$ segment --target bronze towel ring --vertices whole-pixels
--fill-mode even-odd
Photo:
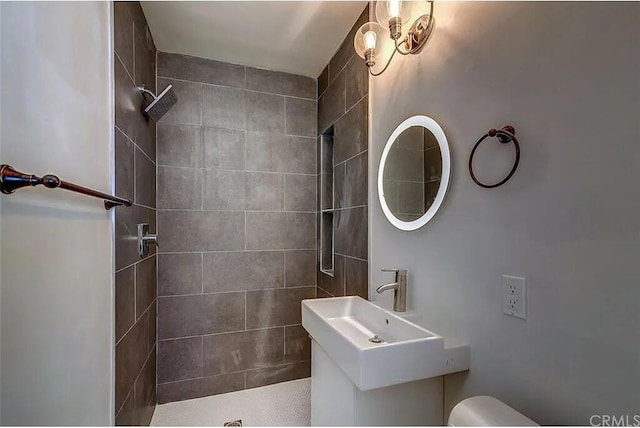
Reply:
[[[484,188],[493,188],[501,186],[509,180],[513,175],[518,167],[520,156],[520,149],[518,141],[515,135],[515,129],[511,126],[508,125],[498,130],[492,128],[482,137],[478,141],[474,146],[471,152],[469,160],[469,170],[471,177],[476,184]],[[474,174],[472,164],[474,155],[476,150],[481,143],[483,141],[488,137],[493,137],[497,137],[500,143],[507,144],[510,142],[514,143],[516,154],[514,163],[512,168],[508,175],[501,181],[495,184],[486,184],[479,181]]]

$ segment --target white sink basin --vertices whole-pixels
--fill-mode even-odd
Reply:
[[[443,337],[402,318],[359,297],[352,296],[332,298],[302,300],[302,325],[312,337],[359,389],[364,391],[434,377],[469,369],[469,350],[468,345],[445,349]],[[374,343],[368,339],[376,335],[384,342]]]

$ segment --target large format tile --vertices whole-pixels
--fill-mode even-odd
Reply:
[[[333,208],[343,208],[347,205],[346,202],[346,191],[347,183],[346,168],[346,164],[347,163],[343,162],[334,167],[333,180],[332,187],[333,185]],[[326,182],[331,177],[326,174],[322,174]]]
[[[248,172],[246,175],[246,209],[254,211],[282,211],[284,207],[284,198],[285,177],[281,174],[254,172]]]
[[[315,287],[301,287],[299,288],[289,288],[269,290],[248,291],[246,297],[246,321],[248,329],[280,326],[300,324],[301,320],[301,300],[315,297]]]
[[[131,76],[126,70],[121,61],[116,57],[114,60],[114,81],[115,103],[115,124],[125,134],[135,141],[138,123],[141,119],[144,101],[140,91],[136,88]]]
[[[202,113],[202,84],[169,79],[158,78],[158,89],[163,90],[170,84],[172,85],[178,100],[176,104],[160,119],[160,123],[169,123],[189,125],[201,125]]]
[[[142,31],[134,31],[134,60],[135,64],[134,69],[134,76],[135,82],[138,87],[145,87],[156,94],[156,62],[155,60],[156,52],[151,33],[146,25]]]
[[[244,230],[245,216],[243,212],[225,212],[167,211],[158,211],[159,228],[162,238],[162,250],[166,252],[239,250],[244,249]]]
[[[243,171],[239,171],[215,169],[213,170],[204,170],[203,189],[203,208],[207,210],[242,210],[246,209],[246,187],[247,173]]]
[[[276,328],[255,330],[213,335],[204,337],[204,376],[211,376],[282,364],[284,360],[284,328]]]
[[[345,296],[345,257],[338,254],[334,254],[333,276],[320,272],[318,275],[318,286],[334,297]]]
[[[311,368],[310,361],[306,361],[304,362],[298,362],[275,367],[263,368],[252,370],[246,372],[246,388],[253,388],[308,377],[310,377],[311,373]]]
[[[285,194],[284,207],[286,211],[312,212],[316,212],[316,197],[317,177],[314,175],[305,175],[289,174],[285,176]]]
[[[317,102],[314,100],[308,100],[296,98],[287,98],[285,100],[286,128],[285,133],[291,135],[311,137],[315,137],[317,134]]]
[[[153,208],[156,206],[156,165],[145,155],[140,150],[136,149],[135,156],[135,203]]]
[[[285,147],[285,161],[282,167],[282,171],[289,173],[316,174],[316,156],[317,144],[315,138],[310,138],[294,136],[287,136],[287,141]]]
[[[277,133],[284,133],[285,129],[284,98],[283,96],[269,94],[256,92],[246,92],[246,112],[246,129],[249,131],[255,131]]]
[[[316,285],[317,257],[317,250],[297,250],[285,252],[285,286],[290,287]]]
[[[311,342],[308,332],[300,325],[296,325],[294,326],[289,326],[285,327],[285,362],[309,361],[311,358]]]
[[[158,295],[163,296],[193,294],[198,294],[202,292],[202,254],[198,253],[178,253],[174,254],[158,254]]]
[[[359,155],[346,161],[346,175],[344,191],[345,206],[348,207],[367,205],[368,201],[368,152],[366,151]]]
[[[155,350],[152,350],[134,385],[134,403],[135,407],[134,416],[134,424],[140,426],[149,426],[156,404],[156,355]]]
[[[343,70],[331,83],[327,89],[318,101],[318,134],[326,133],[324,132],[345,113],[345,73]]]
[[[315,235],[316,218],[314,213],[287,213],[265,212],[246,212],[246,246],[248,250],[300,249],[314,249],[316,244]]]
[[[134,158],[135,146],[122,132],[117,129],[115,131],[115,183],[116,195],[120,197],[132,200],[134,199]]]
[[[135,283],[136,296],[135,300],[136,304],[136,316],[138,319],[155,299],[157,291],[157,280],[156,259],[155,255],[140,262],[135,265],[136,277],[136,285]]]
[[[203,128],[203,162],[205,168],[213,168],[243,170],[245,167],[245,132],[242,130],[234,130],[219,128]]]
[[[157,164],[166,166],[185,167],[197,168],[202,167],[202,128],[198,126],[180,125],[165,123],[160,122],[157,128]]]
[[[365,96],[368,92],[368,86],[369,72],[364,60],[355,54],[349,61],[346,67],[346,109],[348,110]]]
[[[117,412],[115,418],[115,426],[131,426],[135,425],[134,416],[134,391],[131,391],[129,395],[126,397],[125,401],[122,406]]]
[[[114,46],[115,52],[120,60],[132,76],[133,73],[133,48],[134,50],[133,33],[134,27],[132,18],[125,2],[115,1],[113,8],[113,20],[114,18],[113,28]]]
[[[246,117],[247,99],[246,92],[240,89],[225,87],[205,86],[202,89],[202,119],[203,125],[207,126],[231,129],[237,129],[241,130],[245,129]]]
[[[188,296],[158,297],[158,340],[184,337],[202,335],[202,310],[203,304],[202,295],[192,295]]]
[[[329,81],[332,81],[344,67],[351,57],[355,55],[355,51],[353,42],[356,31],[364,24],[369,21],[369,8],[367,4],[357,20],[330,61],[329,68]]]
[[[345,277],[346,287],[346,295],[356,295],[368,300],[368,263],[365,261],[346,257],[346,273]]]
[[[246,132],[246,168],[250,171],[277,172],[284,172],[287,153],[287,137],[282,133],[250,132]]]
[[[157,53],[158,72],[159,77],[167,77],[211,84],[242,88],[244,84],[244,66],[211,60],[192,56],[161,52]]]
[[[158,342],[158,365],[157,382],[161,383],[202,377],[203,373],[203,340],[202,336],[193,337],[169,340],[162,340]]]
[[[147,358],[148,352],[148,318],[143,317],[135,324],[117,345],[115,351],[115,365],[116,369],[115,378],[115,408],[117,409],[121,407],[125,399],[133,387],[134,382]]]
[[[335,125],[334,146],[334,162],[337,164],[366,150],[368,146],[368,114],[367,110],[368,100],[364,98],[346,114],[340,118]]]
[[[228,252],[208,253],[204,254],[204,291],[208,293],[215,292],[251,290],[269,288],[279,288],[284,286],[284,253],[279,251],[267,251],[265,252]]]
[[[135,291],[134,287],[135,275],[135,270],[134,265],[115,274],[115,326],[116,342],[120,340],[122,337],[133,325],[136,319],[135,312]]]
[[[193,168],[165,167],[159,166],[157,182],[158,190],[157,203],[159,209],[200,209],[202,206],[202,170]]]
[[[329,82],[329,65],[327,64],[317,79],[317,92],[318,98],[322,95],[328,86]]]
[[[175,401],[190,399],[242,390],[244,389],[244,372],[233,373],[210,377],[187,380],[183,381],[159,384],[157,389],[158,403],[160,404]]]
[[[367,207],[360,207],[358,208],[349,208],[340,210],[335,213],[337,217],[334,217],[335,227],[335,252],[341,254],[367,260],[368,256],[367,235],[368,230]]]
[[[260,69],[247,67],[246,72],[246,89],[311,99],[315,99],[316,93],[316,84],[315,79],[303,76],[281,72]]]
[[[201,317],[202,321],[202,330],[203,334],[208,334],[221,333],[241,330],[245,328],[245,292],[228,292],[230,293],[207,294],[203,296],[203,304]]]

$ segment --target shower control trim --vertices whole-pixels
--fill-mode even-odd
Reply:
[[[138,234],[137,233],[138,241],[138,253],[140,257],[148,256],[149,252],[149,244],[153,244],[158,246],[157,238],[157,234],[149,234],[149,224],[147,223],[137,224],[137,228]]]

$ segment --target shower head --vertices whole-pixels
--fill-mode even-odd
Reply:
[[[145,112],[154,122],[158,122],[177,102],[177,97],[171,85],[168,85],[157,97],[150,91],[143,87],[137,88],[141,91],[153,97],[153,101],[145,108]]]

